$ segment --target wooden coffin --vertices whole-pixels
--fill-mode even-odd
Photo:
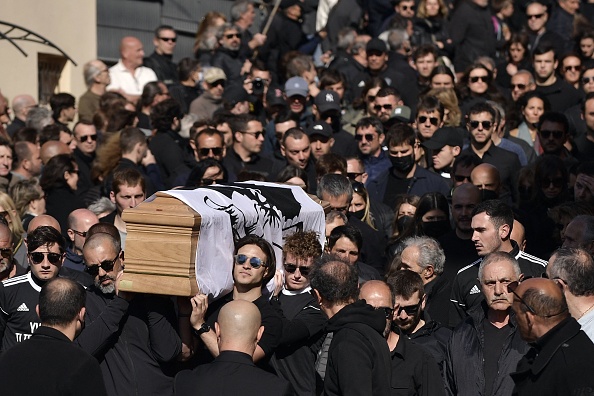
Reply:
[[[157,192],[155,200],[142,203],[133,209],[126,209],[123,213],[123,219],[127,225],[127,235],[125,247],[125,270],[119,287],[125,291],[180,296],[192,296],[199,292],[196,276],[196,251],[200,235],[201,215],[178,199],[165,193]],[[310,195],[312,199],[323,207],[325,214],[331,210],[327,201],[320,201],[317,197]]]

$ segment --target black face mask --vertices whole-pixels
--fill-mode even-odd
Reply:
[[[406,156],[399,157],[389,156],[393,168],[398,171],[403,173],[407,173],[411,170],[414,165],[414,158],[412,152],[410,155]]]
[[[364,209],[357,211],[349,213],[360,220],[364,219],[363,218],[365,213],[365,209]]]
[[[486,189],[482,189],[481,192],[481,197],[483,202],[489,200],[498,199],[499,197],[499,195],[494,191]]]
[[[422,222],[422,228],[425,235],[433,238],[437,238],[448,233],[451,229],[450,224],[448,220],[439,220],[441,221]]]
[[[412,223],[413,217],[411,216],[403,216],[398,219],[397,220],[397,227],[399,232],[401,233]]]

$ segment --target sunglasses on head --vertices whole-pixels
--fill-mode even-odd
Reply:
[[[542,130],[538,133],[540,133],[540,135],[543,139],[547,139],[552,135],[554,139],[561,139],[564,135],[565,134],[564,131],[558,130]]]
[[[249,257],[246,255],[242,254],[238,254],[234,256],[235,264],[238,265],[243,265],[247,262],[249,262],[250,266],[255,269],[257,269],[261,267],[262,266],[266,267],[268,265],[259,258],[257,257]]]
[[[198,152],[200,156],[208,156],[211,151],[214,156],[218,156],[222,155],[223,151],[223,148],[221,147],[214,147],[212,148],[202,148],[198,149]]]
[[[0,256],[5,259],[11,259],[13,256],[13,252],[12,248],[0,248]]]
[[[43,252],[30,252],[32,253],[28,253],[29,258],[33,264],[39,264],[43,262],[46,257],[47,257],[48,262],[53,265],[55,265],[59,263],[63,255],[61,253]]]
[[[112,271],[114,266],[116,262],[120,256],[121,251],[120,251],[113,260],[105,260],[98,264],[91,265],[87,265],[85,269],[87,273],[93,277],[97,276],[99,273],[99,268],[103,269],[106,273]]]
[[[486,83],[490,82],[490,79],[488,75],[484,75],[486,76],[474,76],[469,78],[469,81],[472,83],[477,83],[479,80]]]
[[[177,40],[177,38],[175,37],[171,38],[167,37],[159,37],[160,40],[168,42],[173,42],[174,44]]]
[[[512,90],[516,88],[521,89],[519,90],[524,90],[528,87],[527,86],[526,84],[511,84],[511,86]]]
[[[373,107],[376,112],[378,112],[382,110],[383,109],[387,110],[391,110],[393,109],[393,105],[389,104],[386,104],[382,105],[374,105]]]
[[[470,121],[469,124],[470,125],[472,129],[476,129],[480,126],[478,125],[482,125],[483,129],[490,129],[493,124],[492,121]]]
[[[389,307],[375,307],[375,310],[383,310],[384,314],[386,319],[391,319],[393,315],[394,311],[394,309]]]
[[[97,134],[93,134],[95,135],[84,135],[79,138],[81,142],[94,141],[98,140],[97,139]]]
[[[415,315],[418,311],[421,305],[421,302],[417,303],[419,304],[408,306],[399,306],[398,310],[397,311],[397,315],[400,315],[403,310],[408,316],[410,316]]]
[[[423,124],[427,122],[428,119],[432,126],[437,126],[439,122],[439,119],[435,117],[420,116],[418,117],[419,123]]]
[[[298,268],[299,270],[301,275],[306,276],[310,273],[311,269],[311,267],[305,266],[297,266],[296,264],[286,263],[284,266],[285,271],[289,273],[295,273]]]
[[[375,136],[372,134],[357,134],[354,136],[355,140],[360,141],[364,140],[370,142],[374,140]]]

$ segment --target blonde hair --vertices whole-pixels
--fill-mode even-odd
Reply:
[[[454,127],[458,127],[460,124],[462,115],[459,107],[459,103],[454,88],[433,88],[427,92],[425,96],[435,96],[439,101],[449,112],[443,126]]]
[[[423,19],[428,18],[428,16],[426,12],[426,0],[421,0],[419,3],[417,12],[416,16]],[[447,6],[443,0],[437,0],[439,4],[439,12],[438,16],[442,17],[443,18],[447,18],[449,11]]]
[[[0,192],[0,206],[9,214],[7,215],[10,219],[9,227],[11,231],[13,239],[12,238],[15,251],[22,241],[22,237],[25,232],[20,218],[13,200],[7,193]]]

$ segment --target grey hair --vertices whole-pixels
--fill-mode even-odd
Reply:
[[[516,75],[521,74],[525,74],[529,76],[529,84],[535,84],[535,80],[533,75],[530,71],[523,69],[518,71],[517,71]]]
[[[95,77],[101,73],[101,69],[97,66],[96,61],[97,60],[93,60],[86,63],[83,68],[83,74],[85,83],[87,87],[88,88],[89,88],[93,85],[95,81]]]
[[[109,212],[113,212],[116,208],[115,204],[111,202],[110,198],[105,197],[101,197],[95,201],[90,204],[87,209],[94,213],[94,214],[98,216],[104,213]]]
[[[353,189],[349,179],[345,176],[337,174],[325,174],[320,180],[317,187],[317,195],[321,200],[324,192],[334,198],[347,194],[349,203],[352,199],[353,193]]]
[[[231,7],[230,10],[231,22],[235,22],[241,18],[242,14],[246,13],[247,12],[249,5],[253,3],[252,2],[251,0],[236,0]]]
[[[445,254],[439,243],[435,239],[424,236],[419,236],[417,237],[411,237],[404,240],[403,243],[404,249],[408,247],[417,247],[419,255],[419,266],[424,269],[432,265],[435,273],[439,275],[439,274],[443,273],[445,261]]]
[[[508,253],[500,251],[495,252],[491,253],[484,257],[480,264],[478,272],[478,278],[481,284],[483,280],[484,268],[488,265],[498,262],[507,262],[511,264],[516,277],[515,281],[519,280],[520,275],[521,271],[520,267],[516,259]]]
[[[405,29],[395,29],[389,31],[387,39],[388,44],[391,50],[394,51],[401,49],[402,46],[405,41],[409,40],[409,36]]]
[[[553,279],[557,278],[565,281],[570,292],[576,296],[590,296],[594,295],[594,263],[591,255],[585,249],[579,248],[561,248],[554,252],[548,266],[548,270],[549,278]]]
[[[237,30],[239,33],[239,29],[231,23],[227,22],[220,26],[216,32],[216,35],[217,41],[221,40],[223,37],[225,32],[229,30]]]
[[[340,29],[338,33],[337,48],[345,50],[352,47],[355,43],[356,38],[357,34],[356,30],[350,27],[345,27]]]
[[[53,123],[52,112],[48,109],[44,107],[37,106],[30,109],[27,115],[26,122],[26,126],[32,128],[36,129],[39,133],[44,127]]]
[[[343,213],[335,210],[331,210],[325,217],[325,221],[327,224],[332,223],[338,218],[340,218],[346,225],[348,222],[347,216]]]
[[[584,225],[583,231],[583,235],[581,235],[580,243],[594,241],[594,216],[590,215],[577,215],[570,223],[580,223]]]

